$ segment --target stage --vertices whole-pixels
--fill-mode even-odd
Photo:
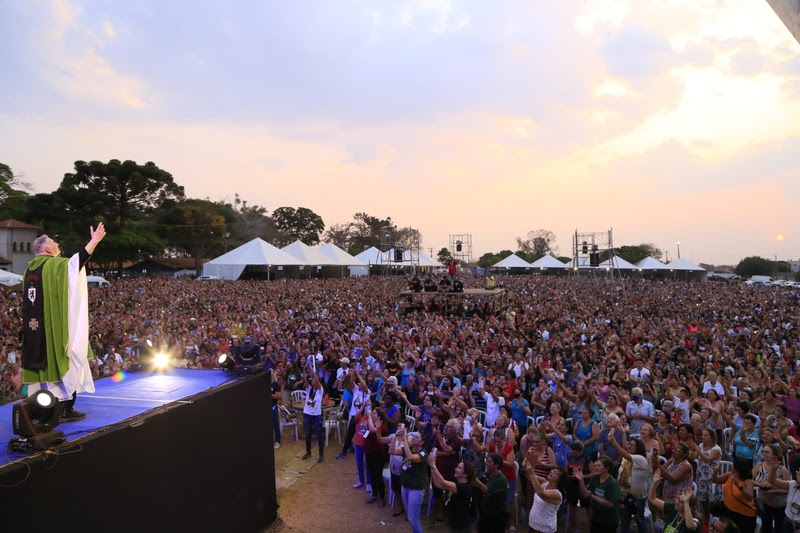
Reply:
[[[445,311],[449,311],[455,300],[473,299],[482,302],[489,302],[493,313],[497,313],[505,307],[506,298],[505,289],[500,288],[492,289],[464,288],[463,292],[416,291],[406,290],[400,292],[400,297],[410,301],[417,299],[429,299],[442,298],[444,303]]]
[[[88,414],[84,420],[61,424],[56,428],[67,435],[67,442],[46,453],[27,454],[7,450],[11,436],[11,404],[0,406],[0,440],[7,451],[0,459],[0,517],[4,530],[46,531],[64,527],[86,531],[261,531],[277,517],[271,412],[270,385],[267,374],[249,375],[237,378],[220,370],[172,369],[161,373],[141,372],[127,374],[121,381],[108,378],[97,381],[95,394],[79,394],[75,408]]]

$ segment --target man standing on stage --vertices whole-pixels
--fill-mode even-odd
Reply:
[[[61,421],[81,420],[86,415],[73,409],[77,392],[91,392],[95,390],[88,359],[92,355],[88,340],[88,293],[85,266],[97,245],[105,237],[106,233],[102,222],[95,228],[90,227],[91,238],[85,247],[69,259],[58,257],[61,253],[59,244],[46,235],[39,236],[32,245],[36,257],[30,261],[24,275],[23,304],[23,348],[22,352],[23,382],[28,384],[28,395],[42,389],[49,390],[61,401]]]

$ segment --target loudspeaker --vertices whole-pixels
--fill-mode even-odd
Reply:
[[[403,260],[403,251],[399,249],[395,249],[394,252],[394,261],[397,262],[402,262]]]
[[[462,250],[462,243],[458,242],[456,246],[456,250],[457,252],[461,252]]]
[[[600,262],[600,258],[599,253],[594,252],[590,254],[590,266],[595,267],[599,266]]]
[[[582,246],[582,253],[586,254],[587,252],[588,254],[588,246],[586,241],[583,241]]]

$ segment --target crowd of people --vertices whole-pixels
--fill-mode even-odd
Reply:
[[[486,298],[460,295],[444,306],[433,297],[420,304],[399,298],[408,281],[396,276],[351,279],[206,282],[152,278],[122,279],[90,293],[91,343],[95,356],[92,370],[96,378],[138,368],[143,351],[154,349],[171,354],[173,366],[214,369],[218,357],[249,337],[263,349],[265,369],[273,374],[275,396],[289,408],[291,391],[305,390],[309,398],[302,416],[307,428],[307,457],[311,457],[311,436],[319,433],[322,397],[338,401],[348,429],[339,458],[355,455],[354,489],[369,488],[367,503],[390,507],[385,512],[406,515],[413,532],[423,531],[420,509],[432,493],[431,518],[445,521],[451,531],[573,531],[583,526],[592,531],[745,531],[792,531],[800,522],[800,498],[795,477],[800,456],[797,426],[800,416],[798,341],[799,294],[788,288],[659,280],[532,276],[497,276],[497,284],[505,289],[505,307],[489,314]],[[19,395],[19,293],[0,294],[5,313],[0,331],[2,386]],[[483,277],[460,277],[466,288],[485,286]],[[381,471],[388,463],[391,480],[385,487]]]

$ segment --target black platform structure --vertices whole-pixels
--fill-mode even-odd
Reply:
[[[414,303],[430,300],[436,300],[441,301],[445,312],[447,312],[454,306],[458,306],[468,299],[474,300],[480,302],[481,304],[488,303],[493,313],[501,311],[506,306],[506,296],[505,289],[500,288],[492,289],[485,289],[467,288],[460,292],[448,292],[434,291],[430,292],[405,290],[400,292],[400,297],[407,302]]]
[[[235,378],[218,370],[174,370],[164,374],[136,373],[117,383],[108,378],[98,381],[95,395],[79,395],[76,407],[88,414],[84,421],[59,425],[69,440],[54,450],[29,456],[8,451],[0,470],[0,530],[9,532],[70,531],[93,532],[262,532],[277,519],[277,507],[271,410],[270,384],[266,373]],[[0,438],[4,447],[11,436],[11,405],[0,407]],[[116,421],[107,419],[115,413],[124,413]],[[137,408],[140,413],[125,417]]]

